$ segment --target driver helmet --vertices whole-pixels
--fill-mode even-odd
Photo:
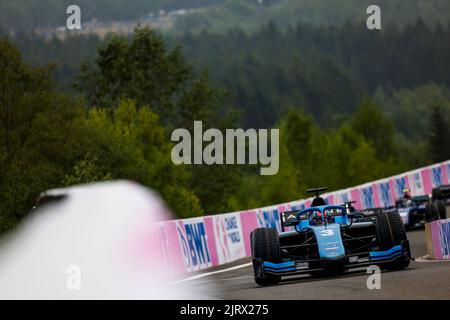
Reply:
[[[410,193],[410,189],[404,189],[403,192],[403,198],[404,200],[408,200],[412,199],[411,195],[408,193]]]
[[[319,210],[315,211],[314,211],[312,215],[312,219],[311,219],[314,225],[319,224],[323,223],[322,222],[322,212]]]

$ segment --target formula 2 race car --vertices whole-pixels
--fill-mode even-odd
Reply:
[[[255,282],[260,285],[277,284],[283,276],[306,273],[314,275],[344,274],[348,269],[372,265],[378,265],[381,269],[396,270],[404,269],[409,266],[411,255],[404,225],[401,218],[397,212],[378,212],[369,217],[358,212],[350,212],[345,206],[333,205],[327,205],[324,199],[319,194],[327,188],[308,189],[315,194],[311,207],[296,211],[284,212],[280,214],[282,227],[294,227],[294,230],[280,233],[274,228],[257,228],[250,235]],[[363,218],[362,222],[354,221]]]
[[[417,227],[423,227],[426,222],[434,221],[439,218],[438,214],[431,209],[431,201],[427,195],[422,195],[418,196],[410,196],[407,198],[401,198],[396,201],[395,206],[374,208],[368,208],[360,210],[356,210],[352,205],[353,202],[348,202],[343,205],[351,211],[349,212],[357,212],[361,214],[365,217],[367,216],[371,217],[382,212],[397,212],[400,216],[404,224],[406,229],[411,229]],[[355,218],[354,222],[366,221],[366,218]]]

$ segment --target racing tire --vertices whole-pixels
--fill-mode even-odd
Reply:
[[[433,206],[435,206],[438,220],[441,219],[445,219],[446,217],[446,200],[436,200],[435,202],[434,200]]]
[[[434,208],[434,205],[431,203],[426,205],[426,221],[428,222],[436,220],[440,219],[438,214]]]
[[[407,240],[406,230],[403,222],[400,216],[397,212],[389,212],[383,211],[378,214],[375,219],[375,225],[378,236],[378,241],[381,250],[387,250],[393,247],[402,243],[402,241]],[[408,267],[410,263],[410,252],[406,257],[404,256],[391,262],[385,263],[382,267],[388,270],[399,270],[404,269]]]
[[[430,221],[444,219],[446,218],[446,201],[444,200],[434,200],[431,204],[427,205],[427,214],[429,218],[428,220]]]
[[[278,230],[271,228],[258,228],[253,231],[250,236],[251,240],[251,244],[252,254],[253,259],[259,259],[270,262],[277,263],[281,262],[282,258],[279,239]],[[256,266],[254,262],[255,276],[255,282],[259,285],[269,285],[278,284],[281,279],[281,276],[270,274],[266,274],[262,277],[258,276],[258,272],[256,272]]]

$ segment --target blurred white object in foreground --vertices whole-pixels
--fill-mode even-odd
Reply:
[[[171,284],[171,278],[166,274],[165,262],[157,234],[157,222],[171,218],[161,200],[153,193],[137,184],[125,181],[92,184],[50,191],[44,194],[50,201],[42,205],[35,211],[12,233],[1,239],[0,254],[0,299],[196,299],[209,298],[191,290],[196,285]]]

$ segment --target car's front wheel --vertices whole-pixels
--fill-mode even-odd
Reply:
[[[253,231],[250,236],[251,240],[252,256],[254,260],[253,264],[255,273],[255,282],[260,285],[278,284],[281,278],[281,276],[270,274],[265,274],[256,268],[261,268],[262,266],[255,263],[255,259],[259,259],[265,261],[276,263],[282,262],[281,252],[278,231],[273,228],[258,228]]]
[[[375,225],[378,235],[378,241],[381,250],[387,250],[397,245],[401,244],[403,240],[407,240],[406,230],[402,220],[400,216],[397,212],[391,212],[381,211],[376,217],[375,221]],[[383,267],[388,270],[397,270],[404,269],[408,267],[410,263],[410,255],[408,251],[408,254],[391,262],[384,264]]]

